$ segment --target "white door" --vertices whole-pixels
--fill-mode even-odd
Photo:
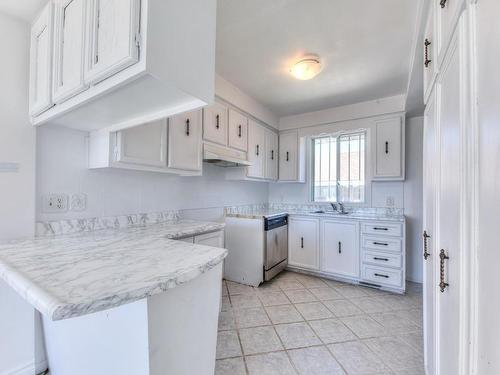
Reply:
[[[439,156],[436,163],[439,167],[437,181],[438,190],[437,201],[437,235],[436,250],[440,252],[434,256],[436,262],[435,269],[437,294],[436,305],[437,314],[436,318],[437,358],[436,366],[438,375],[459,374],[461,330],[460,312],[461,308],[461,241],[462,225],[461,221],[462,169],[461,127],[465,125],[461,116],[462,100],[465,84],[462,80],[462,60],[461,55],[466,53],[461,50],[463,41],[459,37],[460,32],[456,32],[441,71],[437,84],[438,106],[438,138]],[[441,259],[441,253],[447,258]],[[463,25],[461,21],[458,31]],[[440,280],[441,271],[443,276]]]
[[[85,10],[86,4],[84,0],[59,0],[54,3],[55,7],[54,28],[54,54],[53,77],[53,99],[55,103],[60,103],[84,90],[86,86],[84,82],[84,62],[85,40]]]
[[[288,230],[289,236],[289,248],[288,261],[289,265],[308,269],[319,270],[319,250],[318,246],[319,236],[319,221],[315,219],[299,218],[293,217],[289,219],[289,226]]]
[[[213,142],[222,145],[227,146],[228,138],[228,109],[223,105],[219,103],[214,103],[214,104],[203,109],[203,140]]]
[[[281,133],[279,136],[279,181],[296,181],[298,178],[297,155],[298,149],[298,136],[297,132],[289,132],[285,133]]]
[[[87,67],[85,74],[85,81],[89,83],[96,83],[136,63],[139,57],[140,0],[88,0],[88,40],[86,61]]]
[[[446,49],[443,41],[450,41],[450,35],[452,32],[455,25],[454,21],[456,20],[455,15],[458,9],[464,5],[465,0],[438,0],[431,4],[435,7],[436,22],[437,28],[437,35],[439,39],[438,50],[439,58],[442,59]]]
[[[399,179],[403,177],[403,165],[402,150],[403,142],[402,121],[400,117],[399,117],[377,121],[376,120],[375,129],[376,133],[375,137],[376,141],[375,150],[375,173],[374,178],[389,179]]]
[[[435,40],[435,30],[434,23],[435,19],[434,16],[435,6],[430,6],[430,7],[425,28],[423,44],[422,48],[424,52],[423,70],[424,84],[423,90],[424,96],[424,103],[427,103],[431,91],[433,86],[433,83],[436,77],[437,69],[436,71],[437,57],[435,53],[437,49],[437,40]]]
[[[233,109],[229,109],[229,126],[228,135],[229,139],[228,142],[228,146],[242,151],[247,151],[248,143],[248,118]]]
[[[435,225],[435,216],[436,180],[435,176],[437,155],[436,148],[436,131],[435,127],[436,111],[436,96],[434,90],[428,101],[424,117],[423,154],[423,231],[423,248],[424,266],[423,270],[424,286],[423,290],[424,338],[425,367],[427,374],[435,374],[435,347],[434,343],[435,335],[435,310],[436,286],[435,263],[438,259],[438,252],[435,247],[435,238],[436,234]]]
[[[265,149],[266,133],[266,129],[254,121],[249,119],[248,136],[248,161],[253,164],[247,168],[247,177],[260,178],[265,178],[265,163],[266,153]]]
[[[135,164],[158,167],[166,167],[167,127],[165,118],[143,125],[122,130],[116,133],[116,161],[122,163]]]
[[[33,24],[31,30],[30,65],[30,89],[29,97],[30,109],[29,111],[31,116],[36,116],[43,112],[52,106],[52,68],[53,34],[53,6],[50,1],[42,11],[38,18]]]
[[[195,171],[200,171],[202,167],[202,110],[196,110],[175,116],[169,119],[168,145],[168,167],[176,169]]]
[[[217,232],[209,233],[195,236],[194,241],[195,244],[197,244],[215,247],[224,248],[224,233],[223,231],[219,231]]]
[[[265,178],[272,180],[277,180],[278,176],[278,150],[279,152],[278,145],[278,135],[270,130],[266,130],[266,145],[265,150],[266,148],[265,167]]]
[[[321,224],[321,231],[322,235],[321,242],[321,271],[348,277],[359,278],[359,231],[357,222],[343,222],[327,220],[323,220]]]

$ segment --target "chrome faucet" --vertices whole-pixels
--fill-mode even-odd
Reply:
[[[337,207],[336,203],[330,203],[332,207],[332,209],[335,213],[337,211]]]
[[[339,202],[338,205],[338,206],[340,210],[336,210],[341,214],[345,214],[346,213],[345,209],[344,204]]]

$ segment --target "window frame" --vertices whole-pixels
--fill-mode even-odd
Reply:
[[[336,166],[337,179],[336,190],[336,197],[339,197],[339,187],[340,161],[339,155],[340,153],[340,137],[345,136],[364,134],[364,185],[363,200],[358,202],[346,201],[340,201],[340,203],[344,203],[350,206],[365,206],[369,204],[370,198],[368,194],[369,190],[369,168],[368,164],[369,142],[369,133],[368,129],[357,129],[350,131],[345,131],[322,134],[311,136],[309,141],[310,147],[310,172],[309,197],[311,202],[317,204],[339,203],[339,200],[333,201],[319,201],[315,200],[315,141],[316,139],[329,137],[332,138],[336,138],[337,149]]]

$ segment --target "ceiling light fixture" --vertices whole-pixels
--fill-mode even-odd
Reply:
[[[290,73],[296,78],[300,80],[309,80],[313,78],[320,73],[322,69],[322,65],[320,60],[318,56],[314,55],[309,55],[304,57],[303,57],[292,65],[290,69]]]

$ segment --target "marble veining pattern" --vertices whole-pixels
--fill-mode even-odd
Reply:
[[[39,311],[54,320],[66,319],[104,310],[142,299],[162,292],[193,279],[220,263],[227,254],[228,250],[178,241],[172,239],[221,230],[225,224],[182,220],[152,225],[138,225],[123,229],[110,229],[66,235],[18,240],[0,243],[0,277]]]

